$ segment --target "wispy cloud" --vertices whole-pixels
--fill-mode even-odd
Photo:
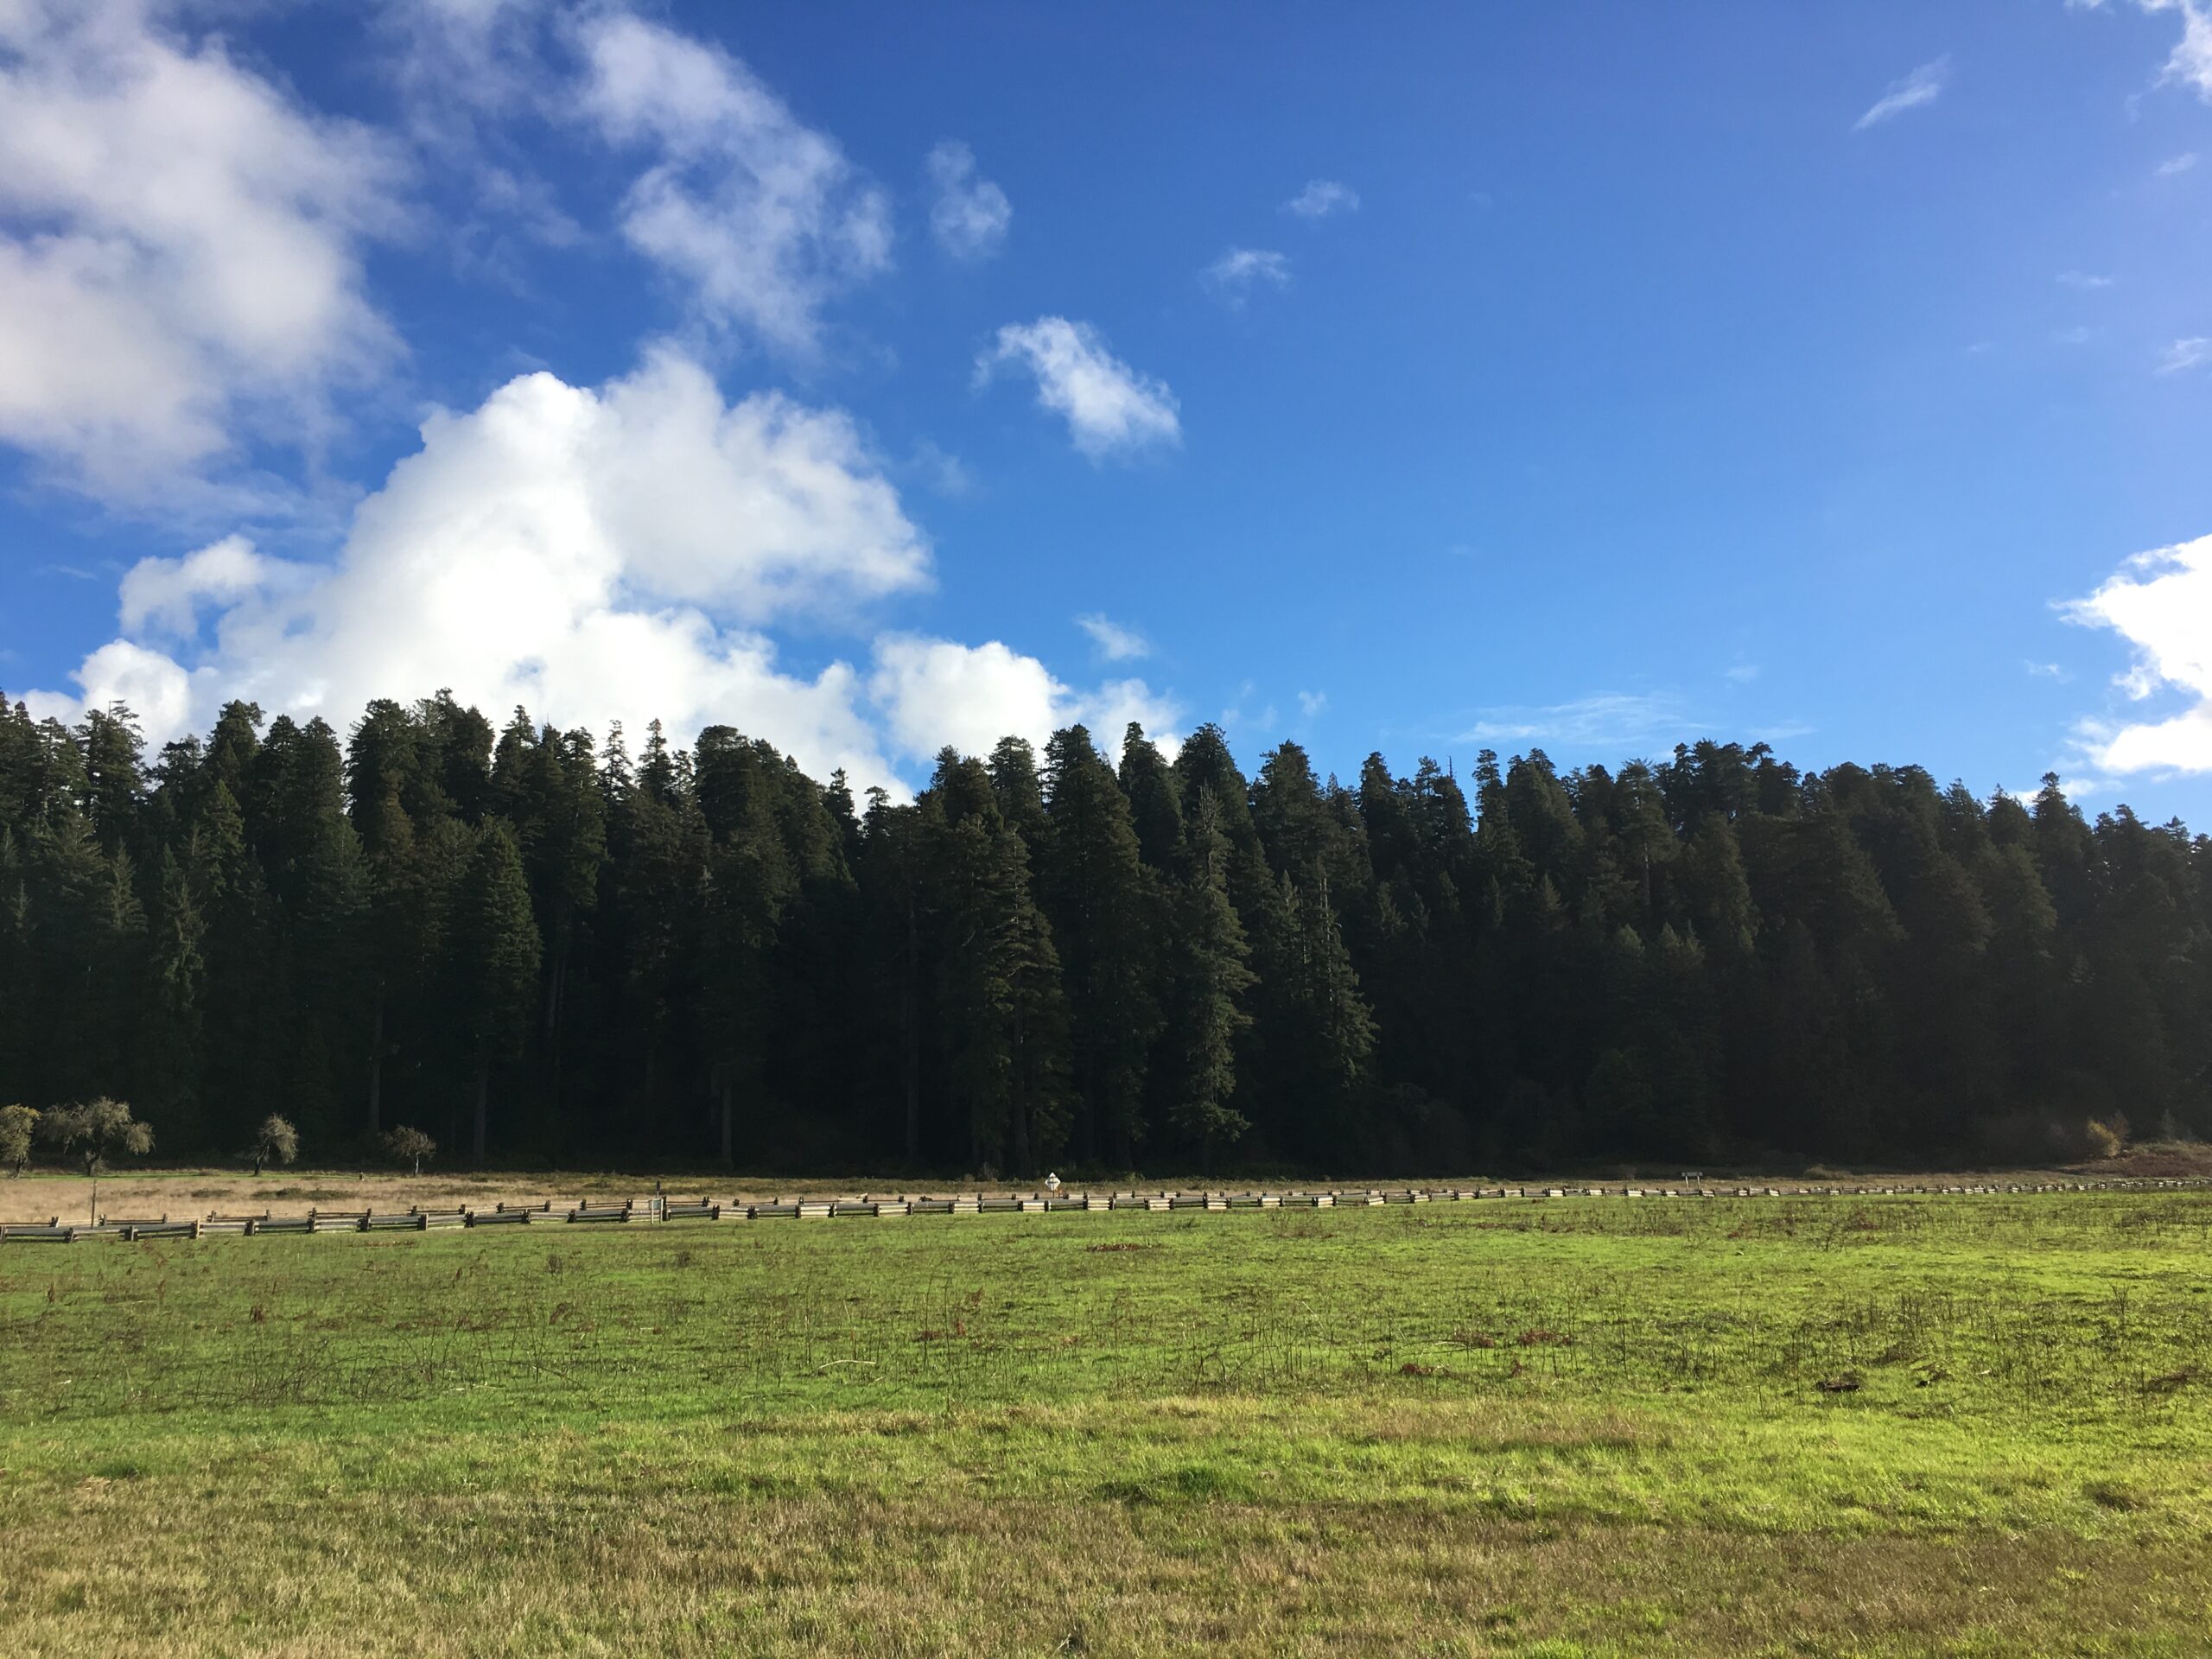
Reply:
[[[1891,119],[1905,111],[1933,103],[1944,91],[1950,75],[1950,60],[1948,54],[1917,67],[1896,83],[1854,123],[1853,131],[1863,130]]]
[[[2076,326],[2072,327],[2053,331],[2050,337],[2054,343],[2072,346],[2084,345],[2094,338],[2097,331],[2087,326]]]
[[[1308,181],[1299,194],[1283,204],[1281,211],[1308,219],[1319,219],[1343,213],[1357,212],[1362,203],[1357,192],[1347,185],[1333,180],[1316,179]]]
[[[2062,683],[2070,683],[2074,677],[2072,672],[2057,663],[2040,663],[2031,660],[2024,664],[2024,671],[2032,677],[2049,678]]]
[[[1499,706],[1478,709],[1476,721],[1456,737],[1459,741],[1490,743],[1547,743],[1582,749],[1618,748],[1662,740],[1673,741],[1685,736],[1694,723],[1676,693],[1658,692],[1638,694],[1601,693],[1563,703],[1544,706]]]
[[[1110,662],[1140,659],[1150,654],[1151,645],[1139,632],[1116,622],[1102,613],[1090,613],[1074,618],[1076,624],[1091,639],[1099,656]]]
[[[2093,291],[2108,289],[2113,286],[2115,279],[2108,276],[2091,274],[2077,270],[2068,270],[2058,275],[2056,279],[2058,285],[2079,291]]]
[[[1325,709],[1328,701],[1326,693],[1300,690],[1296,694],[1304,715],[1310,720],[1318,716]]]
[[[1279,251],[1231,246],[1202,272],[1203,281],[1224,302],[1233,308],[1241,308],[1256,286],[1287,287],[1291,280],[1287,258]]]
[[[2183,18],[2183,34],[2162,73],[2161,81],[2178,83],[2192,88],[2202,100],[2212,103],[2212,10],[2198,0],[2138,0],[2138,3],[2149,11],[2178,10]]]
[[[951,498],[965,497],[974,491],[975,480],[968,467],[957,454],[925,438],[917,444],[906,472],[938,494]]]
[[[1738,664],[1724,671],[1724,677],[1738,683],[1747,683],[1757,679],[1762,671],[1758,664]]]
[[[2193,337],[2176,340],[2165,349],[2156,371],[2160,374],[2170,374],[2190,370],[2212,361],[2212,338]]]
[[[934,192],[931,212],[931,233],[941,249],[954,258],[970,263],[981,261],[997,252],[1005,242],[1012,215],[1010,202],[1002,188],[995,182],[976,176],[975,155],[966,143],[949,139],[937,143],[927,158],[926,168]]]
[[[2182,19],[2183,33],[2158,77],[2161,84],[2179,84],[2194,89],[2202,99],[2212,103],[2212,9],[2202,0],[2134,0],[2138,9],[2145,13],[2177,12]],[[2107,0],[2067,0],[2069,10],[2104,10]]]
[[[1098,331],[1088,323],[1048,315],[1028,324],[1004,326],[997,334],[995,347],[978,357],[976,372],[977,385],[988,384],[1000,367],[1010,365],[1026,367],[1037,380],[1039,404],[1066,418],[1076,448],[1093,460],[1131,453],[1155,444],[1173,446],[1181,442],[1177,399],[1166,384],[1141,373],[1110,353]]]
[[[2199,158],[2195,151],[2177,155],[2160,164],[2154,171],[2158,177],[2174,177],[2188,172],[2196,165]]]
[[[804,356],[817,346],[821,310],[834,294],[891,267],[892,226],[887,197],[849,162],[835,140],[803,124],[747,65],[719,48],[620,10],[590,13],[580,35],[588,66],[579,99],[582,111],[611,144],[643,152],[649,163],[623,200],[620,227],[632,248],[690,287],[702,319],[751,333],[774,346]]]

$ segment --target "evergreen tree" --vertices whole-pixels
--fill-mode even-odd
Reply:
[[[1202,785],[1197,798],[1197,812],[1188,827],[1190,873],[1180,889],[1175,918],[1174,1028],[1179,1052],[1171,1080],[1174,1091],[1168,1111],[1169,1122],[1199,1148],[1202,1167],[1210,1169],[1216,1147],[1237,1139],[1250,1124],[1230,1103],[1237,1091],[1237,1041],[1251,1023],[1245,1001],[1257,981],[1249,966],[1250,949],[1229,893],[1228,876],[1231,851],[1216,795]]]
[[[1103,1147],[1125,1167],[1146,1135],[1142,1116],[1150,1052],[1163,1024],[1155,988],[1162,955],[1157,944],[1164,913],[1159,877],[1142,862],[1128,800],[1084,727],[1077,724],[1055,734],[1046,750],[1052,780],[1048,836],[1044,842],[1038,889],[1058,948],[1067,994],[1079,1149],[1085,1163],[1096,1163]]]
[[[454,909],[452,995],[474,1067],[473,1159],[481,1167],[486,1157],[490,1079],[494,1065],[519,1057],[535,1007],[541,949],[522,860],[512,830],[503,820],[493,818],[477,831]]]

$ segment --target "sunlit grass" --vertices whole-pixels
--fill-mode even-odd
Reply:
[[[0,1249],[0,1651],[986,1651],[1366,1649],[1461,1652],[2203,1652],[2212,1615],[2212,1194],[1497,1203],[1325,1212],[944,1217]]]

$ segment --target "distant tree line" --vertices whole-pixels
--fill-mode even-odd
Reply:
[[[502,729],[444,695],[372,704],[347,734],[232,702],[210,731],[148,756],[130,711],[115,706],[69,728],[0,701],[0,1103],[128,1099],[168,1156],[253,1155],[271,1114],[296,1126],[308,1156],[342,1156],[404,1124],[431,1132],[451,1159],[1033,1173],[1045,1166],[1342,1171],[1787,1156],[1895,1162],[2070,1151],[2092,1118],[2188,1135],[2212,1126],[2212,846],[2120,808],[2088,823],[2050,779],[2035,800],[1979,799],[1912,766],[1797,771],[1760,745],[1697,743],[1665,761],[1559,772],[1543,753],[1477,756],[1468,784],[1429,760],[1400,778],[1376,754],[1344,785],[1285,741],[1248,779],[1218,727],[1201,726],[1170,760],[1133,725],[1110,760],[1081,726],[973,758],[946,750],[913,804],[810,779],[768,744],[716,725],[684,750],[653,726],[639,750],[513,716]]]

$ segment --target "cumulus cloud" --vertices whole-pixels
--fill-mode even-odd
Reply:
[[[1268,286],[1281,289],[1287,286],[1291,279],[1287,258],[1278,251],[1231,246],[1201,273],[1208,287],[1232,308],[1241,307],[1256,287]]]
[[[931,232],[941,250],[955,258],[973,263],[991,257],[1003,246],[1012,216],[1011,205],[1003,189],[995,182],[976,177],[975,156],[967,143],[947,139],[937,144],[927,157],[926,168],[933,190],[931,214]]]
[[[1854,123],[1853,131],[1863,130],[1891,119],[1905,111],[1933,103],[1943,92],[1949,78],[1949,59],[1947,55],[1916,68],[1897,82]]]
[[[2090,764],[2101,772],[2124,773],[2149,771],[2212,771],[2212,536],[2138,555],[2089,596],[2060,607],[2063,617],[2082,626],[2111,629],[2130,643],[2133,654],[2130,667],[2116,682],[2131,701],[2141,702],[2160,694],[2180,694],[2190,706],[2169,718],[2127,722],[2086,720],[2076,728]]]
[[[833,294],[890,267],[892,233],[887,199],[855,168],[832,139],[804,125],[743,62],[719,49],[623,11],[592,13],[578,35],[588,67],[581,93],[582,110],[610,143],[649,149],[658,157],[633,183],[621,208],[622,232],[632,245],[687,285],[707,320],[750,333],[775,348],[804,354],[817,345],[821,310]]]
[[[178,480],[254,436],[290,436],[323,426],[331,388],[373,377],[398,351],[396,336],[364,293],[363,244],[397,228],[403,167],[388,144],[359,125],[315,116],[228,54],[221,41],[161,26],[134,0],[14,0],[0,4],[0,440],[35,454],[74,485],[111,499],[136,501],[173,494]]]
[[[1060,683],[1038,658],[1020,654],[995,640],[975,647],[938,639],[891,635],[878,639],[868,691],[881,712],[894,750],[911,758],[925,758],[948,744],[965,753],[985,753],[1004,735],[1018,735],[1041,747],[1053,731],[1074,722],[1086,724],[1102,747],[1115,751],[1128,722],[1138,721],[1173,755],[1172,731],[1182,713],[1173,697],[1155,692],[1139,678],[1110,681],[1087,691]]]
[[[805,409],[769,392],[727,405],[696,365],[666,352],[597,391],[539,373],[511,380],[474,411],[432,416],[421,444],[360,506],[334,565],[309,567],[265,559],[234,538],[178,561],[148,560],[124,578],[122,610],[126,636],[155,624],[191,639],[170,655],[125,637],[92,654],[76,675],[84,702],[128,694],[156,741],[205,722],[224,698],[250,696],[268,708],[348,721],[370,697],[416,695],[442,685],[495,712],[519,703],[562,723],[663,718],[679,731],[723,720],[772,737],[818,772],[842,765],[865,779],[889,774],[848,665],[835,663],[810,680],[784,672],[759,625],[791,612],[919,588],[929,581],[929,550],[841,414]],[[196,608],[213,612],[207,638],[194,626]]]
[[[1074,621],[1091,639],[1099,656],[1109,662],[1139,659],[1149,654],[1150,643],[1138,632],[1116,622],[1100,613],[1077,616]]]
[[[1320,219],[1338,213],[1357,212],[1362,204],[1357,191],[1339,181],[1318,178],[1308,181],[1299,194],[1282,204],[1281,211],[1308,219]]]
[[[496,715],[518,704],[562,725],[660,718],[681,738],[718,721],[771,740],[818,778],[842,766],[858,783],[901,788],[893,757],[925,759],[946,741],[981,751],[1010,730],[1039,741],[1070,720],[1090,720],[1117,735],[1128,719],[1172,725],[1177,705],[1135,679],[1077,690],[1000,642],[975,646],[893,632],[875,638],[866,666],[836,660],[809,677],[785,668],[766,626],[926,587],[931,552],[846,416],[764,391],[728,404],[696,363],[663,349],[629,375],[594,391],[541,373],[514,378],[472,411],[434,415],[416,450],[359,507],[340,555],[328,566],[273,559],[232,536],[181,558],[145,559],[123,579],[122,635],[85,658],[73,693],[31,693],[32,708],[67,720],[117,698],[130,702],[156,743],[204,726],[232,696],[345,727],[373,696],[419,695],[441,686]]]
[[[189,635],[197,631],[197,612],[203,601],[230,604],[282,581],[287,567],[258,554],[247,538],[234,534],[180,559],[153,557],[143,559],[126,574],[120,589],[120,620],[125,632],[138,632],[150,626],[174,635]]]
[[[1009,364],[1027,369],[1036,378],[1039,405],[1065,417],[1077,448],[1093,461],[1140,450],[1152,444],[1179,444],[1180,429],[1177,400],[1166,384],[1138,372],[1110,353],[1097,330],[1087,323],[1048,315],[1027,325],[1007,325],[999,329],[995,347],[978,357],[976,372],[978,385],[988,383],[998,369]]]

